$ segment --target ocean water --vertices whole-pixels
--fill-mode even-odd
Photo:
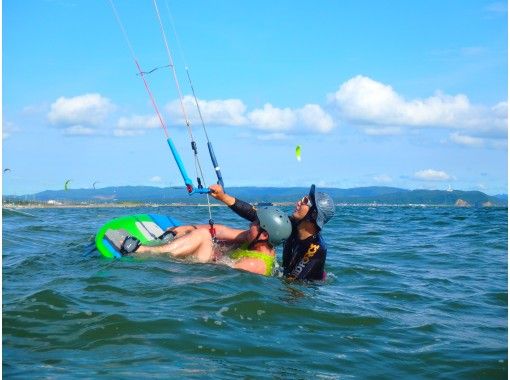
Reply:
[[[147,378],[234,379],[506,379],[508,374],[507,209],[380,207],[337,207],[335,218],[325,227],[324,236],[328,243],[327,280],[321,284],[289,283],[278,277],[267,278],[211,264],[188,264],[163,258],[108,260],[100,258],[94,247],[94,234],[105,221],[118,216],[145,212],[167,214],[188,223],[208,222],[207,208],[202,207],[149,207],[145,208],[95,208],[23,209],[21,213],[3,210],[3,377],[11,379],[61,379],[80,378],[143,379]],[[217,222],[242,227],[247,224],[225,207],[215,207],[212,215]]]

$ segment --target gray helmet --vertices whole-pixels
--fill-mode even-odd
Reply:
[[[291,223],[287,215],[281,210],[275,207],[268,206],[264,206],[257,209],[257,216],[261,228],[267,232],[269,236],[269,242],[275,246],[281,243],[289,237],[292,231]]]
[[[312,185],[310,189],[309,196],[312,202],[313,207],[315,207],[317,214],[314,221],[320,229],[334,216],[335,210],[335,206],[332,198],[328,194],[321,192],[315,192],[315,185]]]

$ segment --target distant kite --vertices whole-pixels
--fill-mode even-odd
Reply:
[[[8,168],[7,168],[3,170],[3,173],[9,172],[12,170]]]
[[[96,186],[95,186],[98,182],[99,184],[99,181],[95,181],[93,184],[93,188],[96,189]]]
[[[64,185],[64,188],[67,192],[68,188],[68,186],[71,181],[70,178],[68,181],[67,179]]]
[[[297,145],[295,149],[295,153],[297,161],[301,161],[301,146],[299,145]]]

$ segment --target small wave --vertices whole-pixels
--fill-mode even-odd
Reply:
[[[2,213],[3,217],[20,217],[37,218],[37,216],[27,212],[9,208],[5,207],[2,207]]]

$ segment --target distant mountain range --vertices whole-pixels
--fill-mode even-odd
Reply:
[[[331,195],[336,203],[345,204],[378,204],[401,205],[415,204],[434,205],[468,205],[477,207],[484,206],[507,206],[508,198],[506,194],[491,196],[479,191],[444,190],[411,190],[389,187],[361,187],[348,189],[328,188],[319,188]],[[22,201],[27,200],[41,202],[55,201],[60,202],[83,202],[104,203],[119,202],[168,203],[203,204],[205,200],[204,195],[197,195],[189,196],[183,187],[172,187],[164,188],[144,186],[122,186],[90,189],[49,190],[30,195],[20,196],[4,196],[4,201]],[[233,187],[226,189],[229,194],[252,203],[265,202],[295,202],[310,191],[308,187]]]

